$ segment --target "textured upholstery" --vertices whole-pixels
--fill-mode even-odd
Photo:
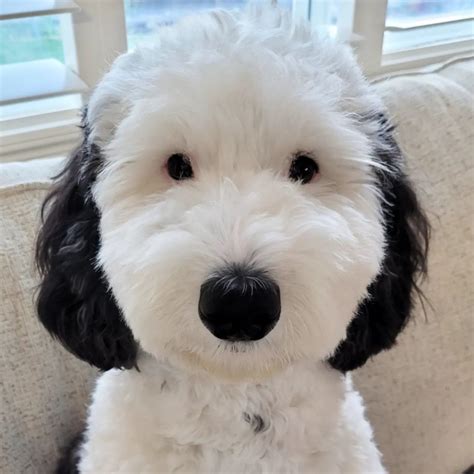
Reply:
[[[422,287],[431,305],[426,305],[426,318],[420,307],[395,348],[375,358],[353,376],[365,399],[377,441],[385,459],[385,463],[391,473],[460,473],[474,462],[473,329],[474,287],[473,272],[474,150],[474,60],[455,63],[436,74],[403,76],[377,84],[378,88],[398,128],[398,139],[407,159],[411,176],[419,191],[433,228],[429,265],[429,279]]]
[[[474,302],[472,221],[474,196],[473,189],[473,107],[474,61],[464,61],[449,66],[435,74],[402,76],[376,84],[398,126],[398,139],[407,156],[409,166],[433,224],[433,236],[430,263],[430,279],[423,287],[432,307],[427,307],[426,319],[420,308],[402,336],[396,348],[377,357],[354,375],[356,384],[364,396],[377,439],[390,472],[402,474],[439,473],[459,473],[474,461],[473,424],[473,389],[472,310]],[[41,160],[25,164],[0,165],[0,359],[1,381],[0,416],[0,473],[50,473],[59,449],[78,428],[84,415],[95,371],[74,358],[50,339],[36,321],[32,305],[35,283],[33,260],[33,243],[38,224],[39,206],[48,186],[48,177],[58,171],[58,160]]]
[[[31,182],[0,188],[0,362],[1,380],[0,403],[0,470],[1,474],[14,473],[47,473],[52,471],[52,467],[58,456],[58,447],[76,431],[84,414],[90,390],[92,370],[61,349],[46,333],[36,320],[33,307],[36,280],[34,276],[33,243],[38,221],[38,212],[48,184]]]

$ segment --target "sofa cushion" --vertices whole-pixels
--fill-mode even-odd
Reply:
[[[443,68],[437,73],[403,76],[379,83],[376,87],[383,98],[398,129],[398,140],[407,159],[411,176],[416,185],[432,225],[432,236],[429,259],[429,279],[422,287],[428,300],[425,304],[426,317],[420,303],[411,322],[402,334],[396,347],[376,357],[354,375],[355,384],[363,394],[385,464],[391,473],[460,473],[474,462],[473,379],[474,368],[472,344],[473,330],[472,310],[474,306],[472,221],[474,198],[474,133],[473,110],[474,61],[461,61]]]
[[[83,419],[95,371],[68,353],[52,340],[36,319],[33,303],[36,283],[33,256],[34,239],[38,226],[39,208],[49,186],[45,177],[38,173],[36,182],[9,185],[0,189],[0,359],[1,375],[0,408],[0,473],[52,473],[61,448],[79,429]],[[0,171],[13,167],[9,165],[0,167]],[[23,181],[15,178],[16,183]]]
[[[20,184],[37,183],[46,183],[50,182],[51,178],[60,172],[61,166],[65,158],[61,157],[52,157],[52,158],[32,160],[23,162],[15,162],[0,164],[0,188],[5,187],[9,187]]]

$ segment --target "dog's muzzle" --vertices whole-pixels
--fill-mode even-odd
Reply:
[[[199,315],[206,328],[217,338],[229,341],[255,341],[263,338],[274,328],[279,319],[281,310],[280,293],[278,285],[268,276],[263,272],[246,272],[242,269],[234,269],[210,278],[201,287],[199,305]]]

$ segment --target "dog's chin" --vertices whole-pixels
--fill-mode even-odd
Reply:
[[[269,378],[283,371],[293,363],[291,359],[269,358],[262,357],[255,343],[223,343],[214,356],[207,356],[190,350],[176,349],[170,357],[170,361],[176,366],[185,371],[195,374],[205,374],[215,379],[225,382],[258,382]]]

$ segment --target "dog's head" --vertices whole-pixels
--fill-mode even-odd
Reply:
[[[260,377],[302,359],[326,360],[343,372],[360,366],[372,355],[391,346],[410,315],[418,272],[424,272],[428,226],[403,170],[402,158],[380,102],[362,77],[350,53],[344,47],[317,40],[306,25],[295,26],[275,9],[251,14],[213,13],[193,18],[162,33],[156,48],[139,50],[121,57],[93,94],[83,120],[83,142],[66,165],[46,203],[44,223],[38,241],[37,257],[43,278],[38,300],[40,321],[74,354],[102,369],[134,367],[138,349],[186,368],[201,368],[224,377]]]

